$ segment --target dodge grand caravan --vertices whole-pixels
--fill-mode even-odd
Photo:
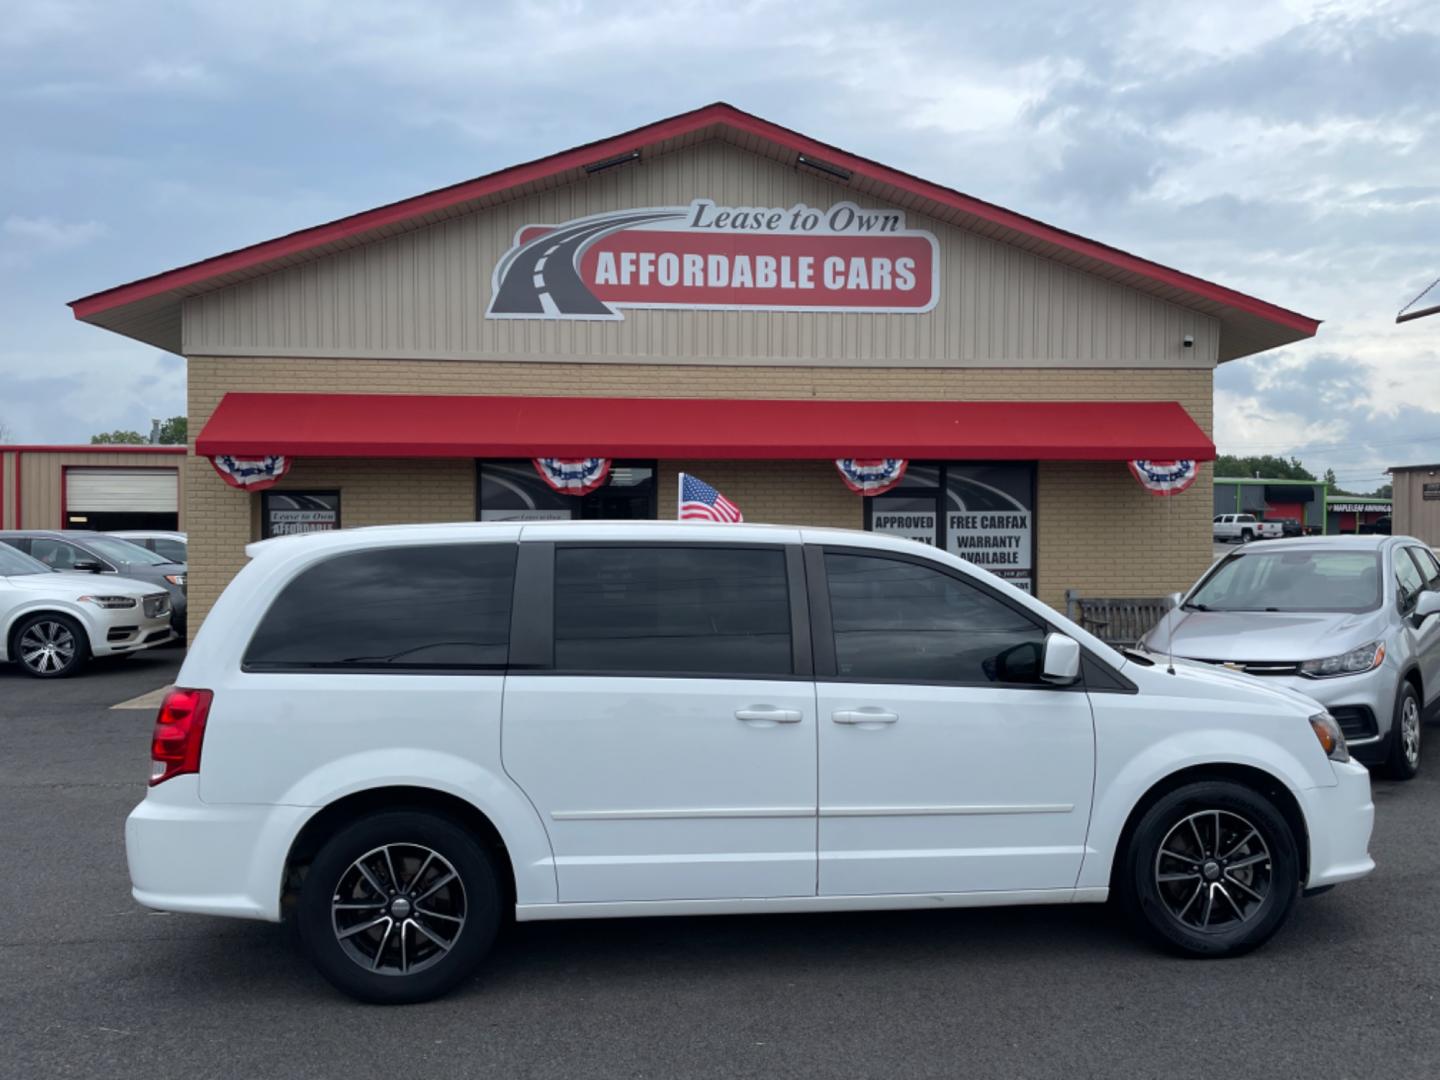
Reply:
[[[156,909],[294,922],[320,973],[353,997],[380,1002],[418,1001],[443,993],[477,969],[507,910],[518,920],[1118,901],[1141,927],[1181,954],[1218,957],[1256,947],[1278,929],[1300,894],[1366,875],[1373,813],[1367,771],[1352,762],[1335,720],[1305,696],[1207,666],[1119,653],[1031,597],[963,561],[909,541],[846,531],[685,523],[550,523],[383,527],[262,541],[206,620],[155,723],[149,793],[127,820],[127,851],[136,900]]]

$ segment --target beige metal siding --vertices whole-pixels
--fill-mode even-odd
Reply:
[[[1424,500],[1423,485],[1440,483],[1440,467],[1431,466],[1407,470],[1396,469],[1392,475],[1392,516],[1394,533],[1412,536],[1433,547],[1440,547],[1440,500]]]
[[[56,529],[62,527],[62,470],[67,467],[115,469],[126,472],[142,469],[166,470],[176,477],[180,530],[185,528],[183,485],[179,483],[179,474],[184,462],[183,456],[148,453],[89,453],[82,451],[54,451],[32,450],[20,454],[21,513],[19,523],[15,521],[13,506],[14,499],[13,470],[6,478],[5,492],[6,502],[13,505],[6,512],[7,527]]]
[[[0,528],[13,528],[14,482],[14,456],[12,452],[0,450]]]
[[[629,207],[685,204],[700,196],[727,205],[790,207],[799,201],[822,208],[844,199],[879,208],[859,192],[714,139],[677,152],[296,266],[184,301],[184,352],[189,355],[607,361],[682,363],[940,366],[1213,367],[1218,353],[1218,321],[1207,315],[954,226],[908,213],[906,225],[935,232],[940,244],[941,297],[934,311],[923,314],[884,314],[626,310],[623,321],[485,320],[492,270],[521,227]],[[1186,334],[1194,336],[1193,348],[1181,346]]]

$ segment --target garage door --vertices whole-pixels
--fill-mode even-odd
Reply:
[[[178,513],[178,472],[173,469],[88,469],[72,468],[66,470],[66,511],[71,512],[129,512]]]

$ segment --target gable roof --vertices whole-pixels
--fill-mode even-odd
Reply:
[[[70,302],[75,318],[178,353],[181,347],[180,310],[184,298],[510,200],[586,179],[588,166],[634,155],[644,158],[666,153],[716,138],[796,167],[810,158],[839,171],[831,178],[851,191],[964,228],[1212,316],[1220,320],[1220,360],[1234,359],[1314,335],[1319,320],[1053,226],[818,141],[724,103],[716,103],[589,144],[123,284]]]

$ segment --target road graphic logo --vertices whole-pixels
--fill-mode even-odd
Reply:
[[[932,232],[908,229],[901,210],[865,209],[846,201],[822,210],[799,203],[789,208],[725,207],[703,198],[685,207],[655,207],[605,213],[551,225],[524,225],[494,269],[488,319],[622,320],[624,308],[919,313],[933,309],[939,294],[938,244]]]

